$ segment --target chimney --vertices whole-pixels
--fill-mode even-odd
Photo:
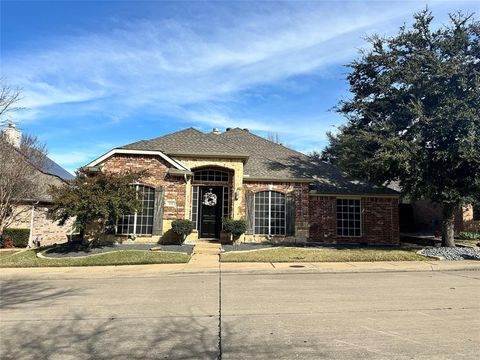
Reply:
[[[213,128],[213,129],[212,133],[217,135],[222,133],[221,132],[218,128]]]
[[[15,124],[11,123],[9,123],[7,128],[2,131],[6,139],[9,143],[17,148],[20,148],[21,142],[21,132],[16,128]]]

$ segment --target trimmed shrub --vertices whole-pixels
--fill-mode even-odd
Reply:
[[[12,240],[14,247],[16,247],[23,248],[28,246],[29,237],[30,231],[28,228],[8,228],[3,231],[3,236],[6,237],[10,237]]]
[[[233,238],[237,238],[247,231],[247,225],[245,220],[236,220],[227,218],[223,218],[223,227],[225,231],[230,233],[235,237]]]
[[[463,240],[480,240],[480,233],[474,232],[462,232],[459,234],[459,238]]]
[[[182,237],[182,241],[184,241],[187,236],[192,233],[192,232],[194,228],[193,222],[189,220],[175,220],[173,221],[172,222],[172,231],[176,234]]]

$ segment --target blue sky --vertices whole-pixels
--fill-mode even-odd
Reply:
[[[23,88],[25,110],[13,116],[23,131],[36,135],[48,146],[50,157],[70,171],[85,164],[114,147],[139,140],[151,138],[191,126],[207,132],[213,128],[242,127],[264,136],[269,132],[277,132],[283,142],[300,151],[321,150],[326,144],[325,133],[343,122],[343,118],[331,110],[339,100],[349,96],[345,76],[348,70],[343,65],[355,59],[359,49],[366,46],[365,36],[375,33],[387,35],[395,33],[402,24],[412,22],[412,14],[428,5],[436,17],[437,26],[446,22],[448,13],[459,10],[480,13],[480,1],[389,1],[243,2],[79,1],[2,1],[1,6],[1,75],[9,84]]]

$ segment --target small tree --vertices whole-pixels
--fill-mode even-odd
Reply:
[[[415,21],[412,28],[402,27],[397,35],[389,38],[375,36],[369,39],[371,49],[364,51],[359,59],[350,64],[352,71],[348,76],[352,97],[340,104],[338,111],[346,116],[349,121],[335,134],[329,134],[330,144],[323,155],[325,160],[332,162],[355,177],[362,178],[374,183],[381,184],[398,181],[404,193],[413,199],[427,198],[443,206],[442,246],[454,246],[454,216],[457,209],[466,204],[478,202],[480,198],[480,23],[469,16],[461,14],[450,15],[450,23],[434,31],[431,27],[433,16],[426,10],[415,15]]]
[[[83,168],[76,172],[76,177],[71,183],[61,186],[51,186],[49,191],[53,199],[53,205],[49,212],[49,217],[63,225],[69,219],[74,218],[74,227],[80,234],[81,239],[84,240],[85,232],[89,226],[99,225],[102,233],[109,228],[115,226],[117,220],[121,215],[132,214],[141,210],[142,202],[138,197],[135,189],[132,185],[145,173],[133,172],[128,172],[124,174],[108,174],[101,172],[90,173]]]

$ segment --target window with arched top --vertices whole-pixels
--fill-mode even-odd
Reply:
[[[153,231],[154,205],[155,201],[155,190],[150,187],[142,185],[133,185],[136,189],[138,195],[142,200],[142,209],[141,211],[131,215],[124,215],[119,218],[117,222],[117,234],[126,235],[151,235]]]
[[[282,193],[274,191],[262,191],[254,194],[254,233],[261,235],[286,235],[286,196]]]
[[[202,169],[198,170],[195,170],[193,176],[193,180],[199,182],[228,182],[229,180],[229,174],[228,172],[216,169]]]

